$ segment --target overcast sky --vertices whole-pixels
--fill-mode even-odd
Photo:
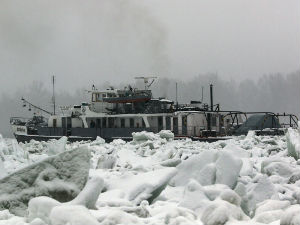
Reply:
[[[221,77],[234,79],[257,78],[263,74],[274,73],[289,73],[300,69],[300,0],[88,0],[47,0],[0,0],[0,94],[4,92],[11,93],[30,84],[34,81],[48,82],[50,87],[50,75],[55,74],[57,78],[57,88],[70,91],[80,87],[106,82],[117,83],[121,82],[132,83],[134,76],[151,75],[184,79],[191,78],[201,73],[217,73]]]

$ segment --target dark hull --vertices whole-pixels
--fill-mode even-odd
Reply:
[[[53,139],[59,139],[63,136],[52,136],[34,135],[22,135],[14,134],[14,135],[18,142],[23,142],[21,143],[30,142],[30,140],[43,141],[47,141]],[[68,141],[72,142],[81,141],[95,140],[95,138],[91,137],[74,137],[70,136],[69,138],[68,136]]]
[[[47,141],[53,139],[59,139],[63,136],[53,136],[33,135],[22,135],[14,134],[18,142],[23,142],[21,143],[30,142],[30,140],[43,141]],[[189,138],[194,141],[207,142],[211,143],[214,142],[222,140],[227,140],[232,138],[230,137],[191,137],[175,136],[175,140],[177,140]],[[97,138],[91,137],[90,137],[68,136],[68,141],[72,142],[81,141],[92,141],[96,139]],[[121,139],[125,141],[132,141],[132,137],[112,137],[110,138],[104,138],[106,142],[110,142],[116,139]]]
[[[226,140],[233,139],[230,137],[192,137],[190,138],[194,141],[207,142],[209,142],[210,143],[223,140],[225,141]]]

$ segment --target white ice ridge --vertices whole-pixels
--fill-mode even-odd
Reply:
[[[17,225],[78,225],[85,224],[106,225],[110,224],[185,225],[193,224],[204,225],[300,225],[300,169],[299,130],[290,128],[284,136],[256,136],[254,132],[249,132],[247,136],[234,137],[230,140],[225,140],[212,143],[194,142],[189,139],[174,140],[171,131],[163,131],[158,134],[143,132],[133,134],[133,141],[127,142],[119,139],[107,144],[100,136],[94,141],[67,143],[65,138],[43,142],[32,141],[26,144],[18,143],[13,139],[0,138],[0,173],[3,177],[0,181],[0,224]],[[65,153],[69,157],[62,157]]]
[[[34,163],[24,168],[18,170],[6,176],[0,180],[0,209],[8,209],[17,215],[26,215],[27,204],[29,200],[37,196],[50,196],[61,201],[69,201],[76,197],[77,195],[84,186],[87,179],[90,165],[90,152],[85,146],[71,151],[64,152],[55,156],[49,157],[39,162]]]
[[[288,154],[293,157],[297,160],[300,158],[300,137],[299,130],[293,129],[294,128],[289,128],[286,135],[287,141],[288,150]],[[299,124],[300,126],[300,123]]]

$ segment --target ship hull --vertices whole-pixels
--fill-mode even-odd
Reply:
[[[39,141],[47,141],[55,139],[59,139],[63,136],[52,136],[36,135],[18,134],[14,134],[15,137],[17,141],[22,143],[29,142],[32,140]],[[179,140],[183,139],[190,138],[194,141],[206,142],[210,142],[209,143],[218,141],[231,139],[231,137],[195,137],[179,136],[175,136],[174,140]],[[71,142],[84,141],[92,141],[96,139],[95,137],[87,137],[73,136],[69,136],[67,140]],[[132,137],[113,137],[109,138],[104,138],[105,141],[109,143],[110,142],[116,139],[121,139],[125,141],[132,141]]]
[[[23,142],[21,143],[30,142],[31,140],[40,141],[47,141],[53,139],[59,139],[63,136],[50,136],[36,135],[18,134],[14,134],[15,137],[18,142]],[[95,140],[95,138],[91,137],[79,137],[71,136],[67,139],[71,142],[82,141]]]

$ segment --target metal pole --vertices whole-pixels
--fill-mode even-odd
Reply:
[[[53,98],[52,96],[53,102],[53,113],[55,116],[55,106],[56,108],[55,101],[55,77],[53,74],[52,78],[53,88]]]
[[[211,107],[211,111],[213,111],[213,86],[214,85],[210,84],[210,99]]]
[[[178,109],[178,92],[177,81],[176,84],[176,106]]]

